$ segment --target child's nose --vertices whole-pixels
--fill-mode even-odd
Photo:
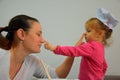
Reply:
[[[86,36],[87,34],[85,31],[84,35]]]

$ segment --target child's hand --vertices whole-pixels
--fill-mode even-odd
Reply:
[[[85,38],[85,34],[83,34],[79,40],[75,45],[76,46],[83,44],[84,44],[83,39]]]
[[[55,46],[50,43],[46,41],[45,41],[44,45],[45,49],[53,51],[56,49],[56,46]]]

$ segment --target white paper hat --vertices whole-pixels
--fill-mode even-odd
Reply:
[[[110,28],[108,29],[112,29],[117,25],[118,21],[112,14],[103,8],[99,8],[97,11],[97,18],[107,26]]]

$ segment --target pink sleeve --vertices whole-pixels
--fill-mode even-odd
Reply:
[[[88,43],[84,43],[86,44],[83,44],[79,46],[57,46],[56,50],[54,50],[54,53],[59,55],[70,56],[74,57],[83,56],[90,56],[94,49],[94,44]]]

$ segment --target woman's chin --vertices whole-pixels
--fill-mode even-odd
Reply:
[[[42,50],[37,50],[32,53],[40,53],[41,51]]]

